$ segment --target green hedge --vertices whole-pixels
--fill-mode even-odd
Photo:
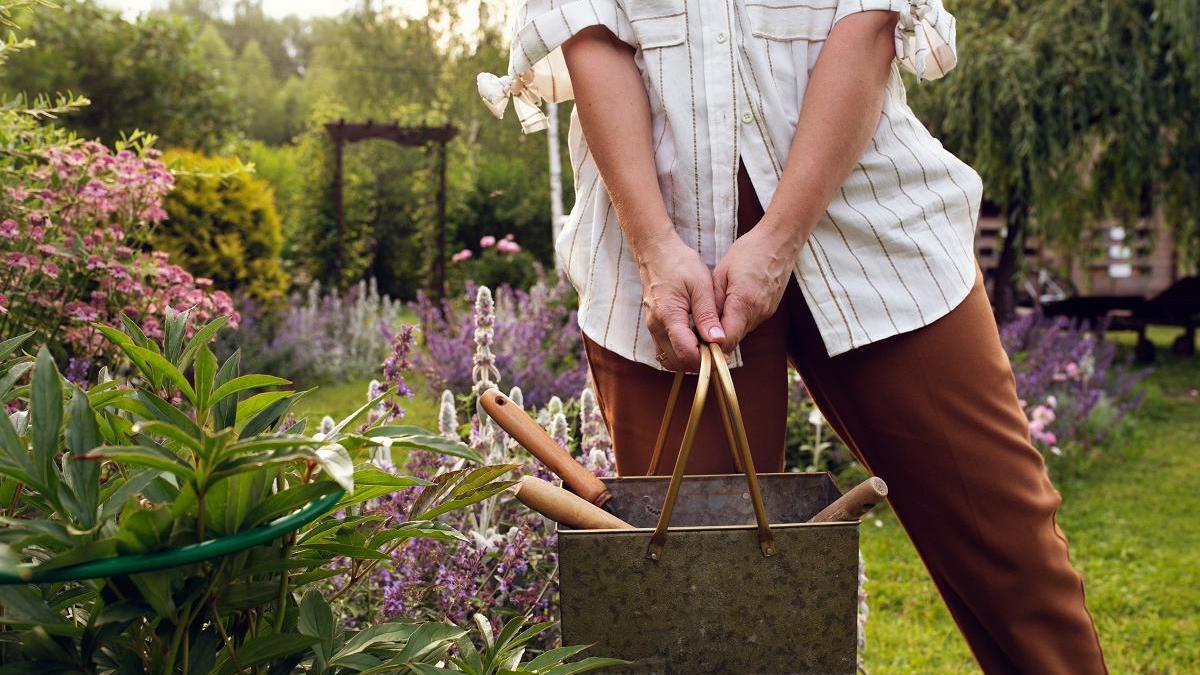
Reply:
[[[169,217],[154,234],[154,245],[169,252],[173,258],[195,275],[212,278],[215,287],[270,302],[280,299],[287,289],[288,279],[281,262],[283,239],[273,191],[267,181],[252,175],[234,158],[209,157],[190,151],[174,150],[166,153],[164,159],[175,172],[176,182],[164,205]]]

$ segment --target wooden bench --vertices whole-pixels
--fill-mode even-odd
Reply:
[[[1200,277],[1184,277],[1150,299],[1133,296],[1079,296],[1044,305],[1043,310],[1047,316],[1066,316],[1075,321],[1085,322],[1101,330],[1123,330],[1137,332],[1138,340],[1135,355],[1140,362],[1154,361],[1156,348],[1146,335],[1148,327],[1152,325],[1179,327],[1184,329],[1184,333],[1173,342],[1172,352],[1188,357],[1195,354],[1196,327],[1200,325]]]

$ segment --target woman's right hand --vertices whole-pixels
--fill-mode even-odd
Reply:
[[[649,329],[664,368],[675,371],[695,372],[699,369],[700,357],[697,331],[707,341],[716,342],[724,337],[715,303],[712,273],[696,251],[684,243],[671,229],[656,237],[632,242],[643,289],[643,303]]]

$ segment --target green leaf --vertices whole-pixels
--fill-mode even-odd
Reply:
[[[434,660],[444,654],[452,642],[465,635],[467,631],[452,625],[431,622],[421,624],[408,639],[400,652],[379,667],[363,671],[363,675],[374,673],[394,672],[397,666],[416,662]]]
[[[484,464],[484,459],[477,453],[460,441],[444,438],[419,427],[406,425],[385,425],[366,430],[363,435],[370,437],[384,436],[392,438],[393,447],[397,446],[421,449],[446,455],[463,458],[476,464]]]
[[[369,540],[367,547],[377,549],[398,539],[425,538],[447,543],[459,541],[470,541],[467,537],[454,528],[444,523],[429,521],[411,521],[389,527],[375,535]]]
[[[460,675],[464,671],[448,669],[429,664],[416,663],[408,664],[408,666],[411,670],[418,675]]]
[[[135,346],[158,352],[158,345],[147,337],[142,330],[139,325],[123,313],[119,316],[122,324],[125,328],[125,332]]]
[[[78,512],[73,514],[82,529],[91,529],[95,523],[99,506],[99,465],[94,462],[73,461],[77,457],[82,457],[98,446],[100,442],[98,426],[86,392],[76,387],[68,408],[68,417],[66,429],[66,445],[68,453],[64,459],[63,471],[65,482],[75,496]]]
[[[152,382],[162,383],[165,379],[175,386],[193,406],[197,405],[197,394],[182,372],[173,364],[155,351],[136,346],[128,348],[127,353],[137,354],[150,369]]]
[[[271,495],[257,505],[246,517],[246,526],[254,526],[286,515],[316,499],[331,493],[338,488],[336,484],[330,481],[321,481],[290,487]]]
[[[141,466],[166,471],[190,481],[195,480],[195,473],[193,469],[177,456],[168,450],[157,446],[101,446],[87,454],[78,461],[97,460],[107,460],[126,465]]]
[[[366,560],[388,560],[389,556],[374,549],[346,544],[318,542],[314,543],[297,544],[295,549],[316,551],[331,556],[342,556],[350,558]]]
[[[285,434],[278,435],[257,436],[231,444],[226,449],[226,455],[231,457],[266,450],[290,449],[295,448],[314,447],[323,443],[306,436]]]
[[[619,659],[603,657],[588,657],[577,662],[557,666],[538,675],[572,675],[612,667],[626,665],[630,662]]]
[[[18,470],[23,477],[18,479],[22,482],[31,483],[36,473],[24,443],[18,435],[8,415],[0,408],[0,454],[0,466],[10,466]]]
[[[368,466],[357,469],[354,473],[354,482],[356,486],[386,486],[397,490],[417,486],[427,486],[432,484],[430,481],[412,476],[401,476],[388,473],[374,466]]]
[[[193,370],[193,384],[196,397],[195,404],[198,420],[208,413],[214,394],[213,390],[217,367],[216,358],[206,344],[197,353]]]
[[[249,470],[301,460],[312,461],[314,457],[312,450],[307,448],[276,450],[250,454],[224,460],[215,465],[208,475],[207,485],[210,485],[236,474]]]
[[[275,426],[293,404],[312,391],[311,389],[290,395],[267,406],[247,421],[240,434],[241,438],[249,438],[257,435],[266,430]]]
[[[159,470],[142,470],[130,475],[126,481],[115,480],[107,483],[101,491],[102,508],[100,520],[106,520],[116,514],[128,499],[139,493],[148,485],[162,474]]]
[[[200,439],[189,434],[187,430],[170,423],[157,420],[150,420],[136,423],[132,428],[133,434],[143,434],[153,437],[161,437],[177,443],[181,450],[186,450],[198,454],[202,454],[202,443]]]
[[[185,370],[201,346],[207,345],[218,332],[227,324],[231,317],[224,315],[215,318],[196,331],[187,344],[176,363],[181,370]]]
[[[144,553],[159,549],[167,543],[174,520],[168,507],[142,508],[129,501],[121,516],[116,539],[116,546],[119,553],[124,554]]]
[[[131,337],[114,328],[100,324],[93,324],[93,327],[124,352],[140,373],[144,376],[156,387],[161,386],[161,378],[156,378],[153,371],[142,357],[134,351],[139,345]],[[134,329],[140,333],[135,324]]]
[[[3,360],[13,353],[31,337],[36,333],[29,332],[22,335],[7,339],[0,343],[0,360]]]
[[[576,645],[556,648],[543,653],[523,665],[523,669],[536,671],[558,665],[579,653],[587,649],[588,645]]]
[[[371,626],[356,633],[334,656],[330,664],[337,665],[349,657],[361,653],[375,644],[384,643],[400,643],[409,639],[421,624],[417,623],[392,622]]]
[[[328,603],[318,590],[309,590],[304,595],[300,603],[297,621],[297,629],[301,635],[317,638],[321,641],[313,645],[312,649],[322,665],[328,662],[332,655],[335,626],[333,614]]]
[[[200,428],[189,418],[173,405],[152,392],[140,389],[137,393],[138,400],[142,403],[153,418],[173,425],[184,430],[190,436],[198,439],[202,437]]]
[[[15,393],[13,389],[16,383],[33,367],[34,364],[32,360],[14,364],[0,380],[0,403],[6,403],[12,398]]]
[[[494,481],[494,479],[515,469],[518,465],[499,465],[448,472],[434,478],[434,485],[425,488],[410,508],[409,518],[415,520],[432,519],[443,514],[478,502],[495,495],[516,484],[516,481]]]
[[[164,356],[173,363],[177,362],[182,350],[183,341],[190,318],[191,309],[180,312],[176,312],[172,307],[168,306],[165,313],[164,331],[165,335],[164,346]]]
[[[248,640],[236,653],[237,663],[243,668],[256,666],[303,651],[319,641],[319,638],[296,634],[275,634],[261,636]],[[235,665],[230,661],[227,653],[223,651],[214,675],[233,675]]]
[[[269,391],[259,393],[239,401],[236,401],[237,411],[236,419],[240,422],[245,420],[255,415],[270,405],[282,399],[288,398],[294,393],[290,391]],[[226,399],[226,402],[233,402],[233,399]]]
[[[33,463],[34,474],[42,494],[54,494],[57,479],[55,464],[59,448],[59,440],[63,417],[63,397],[61,377],[48,350],[44,346],[38,353],[34,371],[31,398],[31,412]]]
[[[250,374],[234,378],[218,387],[212,394],[212,404],[219,402],[227,397],[247,390],[275,386],[281,386],[291,384],[289,380],[275,376],[260,374]]]
[[[214,427],[218,429],[232,428],[236,425],[237,397],[223,399],[213,404],[214,408]],[[240,369],[241,352],[239,348],[225,362],[218,371],[215,380],[215,385],[219,388],[226,383],[237,377]]]
[[[4,607],[3,619],[5,623],[44,625],[63,624],[67,623],[58,614],[51,609],[35,586],[0,586],[0,606]]]

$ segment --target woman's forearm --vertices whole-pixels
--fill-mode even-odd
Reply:
[[[850,15],[837,23],[823,47],[807,87],[798,124],[779,185],[758,228],[764,228],[774,242],[789,253],[798,252],[847,177],[854,168],[872,136],[880,118],[886,87],[895,53],[893,37],[897,16],[894,12],[870,11]]]
[[[664,205],[653,156],[650,106],[641,75],[635,64],[633,49],[615,38],[605,28],[593,27],[580,32],[564,45],[563,52],[571,76],[577,112],[586,141],[614,206],[619,223],[634,254],[640,259],[663,238],[676,236]]]

